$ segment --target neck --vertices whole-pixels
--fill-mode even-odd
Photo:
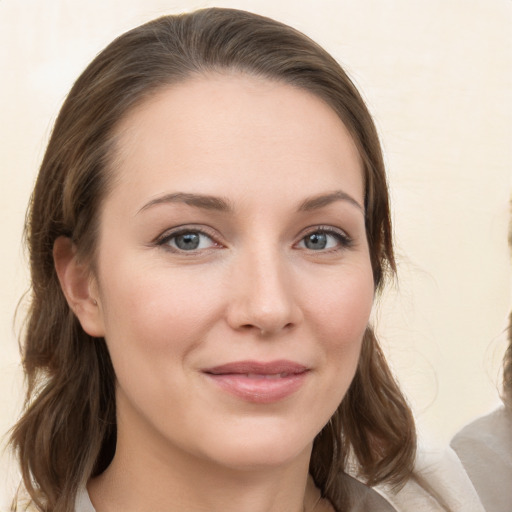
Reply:
[[[120,510],[127,512],[206,512],[303,512],[311,447],[310,445],[294,458],[286,463],[252,467],[228,467],[202,457],[192,455],[170,444],[157,436],[140,436],[136,439],[122,428],[118,428],[118,437],[115,457],[103,474],[89,482],[88,490],[96,512],[108,512]]]
[[[128,467],[121,457],[117,457],[103,474],[90,482],[89,489],[92,501],[97,512],[108,512],[121,509],[126,512],[176,512],[186,510],[190,512],[240,512],[303,512],[307,479],[307,467],[300,472],[295,468],[282,468],[270,470],[232,471],[205,468],[204,464],[171,465],[163,464],[153,461],[150,471],[147,464],[141,464],[136,468]]]

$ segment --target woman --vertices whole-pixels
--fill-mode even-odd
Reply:
[[[12,434],[29,500],[37,510],[67,511],[150,510],[290,510],[393,510],[387,501],[368,487],[396,488],[411,483],[416,440],[412,415],[389,370],[368,321],[374,299],[388,271],[395,271],[386,180],[376,129],[362,99],[342,69],[325,51],[299,32],[277,22],[236,10],[209,9],[185,15],[164,17],[130,31],[109,45],[78,78],[59,114],[36,183],[28,219],[33,294],[24,343],[24,364],[29,384],[26,409]]]
[[[512,477],[512,312],[509,316],[508,339],[508,344],[503,363],[503,406],[489,414],[474,421],[459,431],[450,443],[460,458],[487,512],[505,512],[510,509],[512,501],[512,491],[510,484]]]

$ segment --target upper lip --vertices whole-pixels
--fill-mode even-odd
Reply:
[[[249,361],[242,361],[232,362],[209,368],[202,370],[206,373],[215,375],[232,374],[248,374],[265,375],[288,374],[299,374],[308,370],[309,368],[299,363],[287,360],[279,360],[267,362]]]

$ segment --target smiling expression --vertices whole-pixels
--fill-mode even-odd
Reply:
[[[117,377],[118,450],[135,443],[156,457],[191,458],[234,468],[282,464],[308,451],[314,438],[338,407],[354,375],[373,300],[374,286],[365,229],[363,172],[358,152],[346,128],[332,109],[314,95],[289,85],[236,74],[216,75],[195,78],[160,91],[131,112],[118,127],[114,186],[103,203],[94,278],[91,286],[99,307],[92,334],[105,337]]]

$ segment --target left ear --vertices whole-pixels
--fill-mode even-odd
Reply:
[[[61,287],[69,306],[73,310],[85,332],[94,337],[103,337],[105,333],[103,317],[96,280],[90,270],[89,266],[79,261],[76,247],[69,237],[62,236],[56,239],[53,248],[53,255],[54,263]]]

